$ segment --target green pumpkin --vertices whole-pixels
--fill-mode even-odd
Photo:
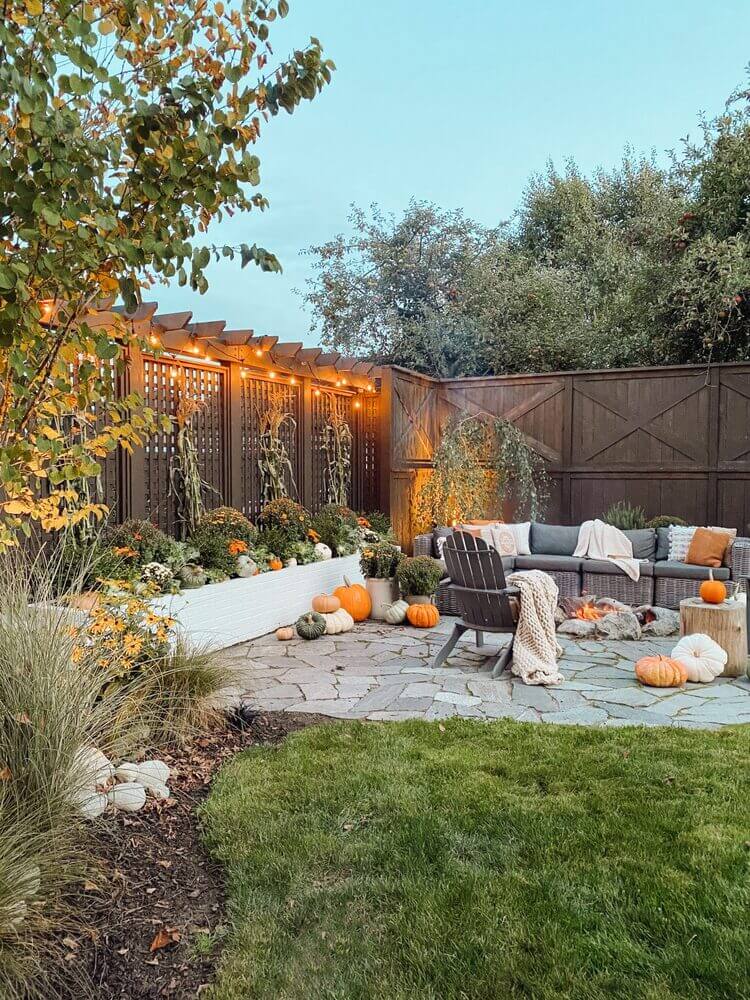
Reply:
[[[207,580],[206,574],[202,567],[194,563],[187,563],[178,570],[178,577],[182,588],[187,589],[192,589],[200,587],[206,584]]]
[[[389,624],[398,625],[405,621],[408,608],[407,602],[403,600],[398,600],[387,607],[385,611],[385,619]]]
[[[324,616],[316,612],[309,612],[297,620],[296,625],[296,630],[299,636],[304,639],[311,640],[320,638],[326,632],[326,622]]]

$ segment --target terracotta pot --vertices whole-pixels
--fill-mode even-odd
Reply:
[[[385,612],[388,606],[395,602],[399,595],[397,585],[394,578],[369,578],[365,580],[365,585],[372,602],[372,608],[369,617],[375,620],[385,620]]]
[[[424,595],[412,595],[411,596],[407,596],[403,599],[410,605],[417,604],[432,604],[432,597]]]

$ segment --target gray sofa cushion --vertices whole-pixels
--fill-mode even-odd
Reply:
[[[538,522],[532,522],[530,532],[530,547],[532,555],[572,556],[577,544],[579,531],[579,526],[551,525]]]
[[[654,565],[654,576],[659,577],[668,577],[684,579],[694,579],[701,580],[709,578],[710,568],[702,566],[692,565],[677,561],[665,561],[657,561]],[[730,576],[730,568],[722,566],[713,569],[714,578],[720,580],[728,580]]]
[[[664,560],[668,559],[669,549],[669,527],[659,527],[656,533],[657,535],[655,561]]]
[[[540,554],[528,556],[515,556],[515,568],[519,570],[530,569],[537,569],[547,571],[579,572],[583,561],[579,558],[566,555],[557,555]]]
[[[583,559],[582,564],[582,572],[586,572],[594,574],[625,575],[623,570],[607,560]],[[654,576],[654,562],[642,562],[640,568],[641,576]]]
[[[633,554],[634,558],[641,560],[647,559],[653,561],[655,557],[657,541],[656,538],[656,531],[652,528],[644,528],[646,529],[627,530],[622,533],[630,540],[633,548]]]

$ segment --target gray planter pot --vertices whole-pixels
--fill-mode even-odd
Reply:
[[[432,603],[432,596],[426,595],[412,595],[404,598],[409,605],[418,604],[428,604]]]
[[[394,578],[369,578],[365,580],[365,585],[372,602],[372,610],[369,617],[375,620],[385,620],[385,613],[387,606],[393,604],[398,598],[398,588]]]

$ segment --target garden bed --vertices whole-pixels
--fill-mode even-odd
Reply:
[[[342,583],[345,575],[352,583],[363,581],[358,554],[265,573],[249,578],[239,578],[153,599],[152,606],[156,612],[177,618],[179,631],[192,643],[207,644],[219,649],[256,638],[291,622],[309,610],[312,598],[318,593],[329,592]]]

